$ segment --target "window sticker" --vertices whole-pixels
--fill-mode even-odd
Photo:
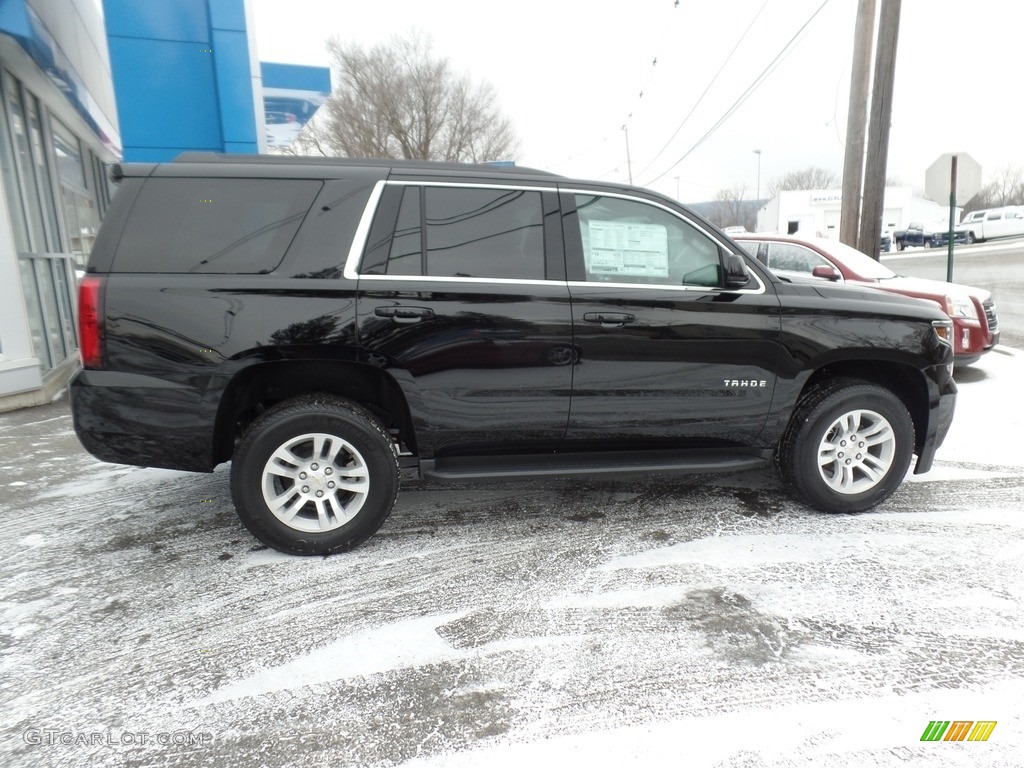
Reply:
[[[668,278],[668,246],[667,229],[664,225],[610,221],[588,221],[589,250],[588,272],[597,275],[615,275],[627,277],[645,277]]]

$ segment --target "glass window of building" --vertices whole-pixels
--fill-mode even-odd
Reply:
[[[50,358],[54,361],[62,361],[66,356],[66,349],[63,334],[55,283],[51,266],[51,259],[44,258],[33,259],[35,268],[40,299],[41,299],[46,332],[46,338],[50,354]]]
[[[43,310],[36,279],[36,274],[31,259],[20,259],[18,264],[22,281],[22,287],[26,306],[33,349],[43,371],[48,370],[54,366],[50,354],[43,317]]]
[[[32,155],[33,159],[42,215],[47,242],[46,249],[54,253],[61,251],[59,232],[57,221],[56,200],[51,179],[50,165],[43,136],[40,105],[36,96],[26,90],[26,103]]]
[[[11,139],[11,135],[6,118],[5,110],[0,109],[0,168],[2,174],[9,215],[15,239],[15,246],[18,251],[29,251],[28,231],[24,206],[20,194],[20,188]]]
[[[17,245],[19,251],[45,251],[47,246],[35,175],[35,167],[30,148],[29,130],[23,105],[21,84],[5,69],[2,74],[2,85],[6,122],[11,142],[13,166],[12,183],[7,189],[9,197],[17,197],[23,218],[23,225],[27,225],[27,231],[22,232]]]
[[[98,226],[98,219],[95,202],[87,186],[87,178],[80,141],[60,120],[52,117],[51,121],[58,179],[66,218],[69,241],[68,248],[81,268],[85,268]]]

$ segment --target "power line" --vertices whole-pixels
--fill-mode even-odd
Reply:
[[[717,71],[697,100],[667,141],[654,157],[637,175],[641,175],[651,168],[670,145],[694,113],[731,60],[760,16],[770,0],[764,2]]]
[[[717,131],[772,73],[790,51],[798,39],[817,16],[825,7],[830,0],[825,0],[821,4],[751,84],[708,131],[688,150],[674,163],[657,176],[645,184],[650,185],[659,180],[673,170]]]
[[[665,25],[661,42],[655,50],[655,55],[651,56],[648,76],[637,93],[636,97],[629,102],[632,106],[627,112],[619,127],[628,125],[641,105],[645,103],[643,100],[646,94],[650,102],[651,85],[657,72],[657,66],[662,52],[668,45],[674,33],[671,23]],[[611,134],[602,137],[586,147],[555,163],[546,165],[549,169],[554,169],[577,158],[585,155],[608,143],[611,139]],[[600,179],[618,172],[623,164],[620,162],[613,168],[597,176],[591,178]],[[673,0],[673,10],[679,9],[680,0]]]

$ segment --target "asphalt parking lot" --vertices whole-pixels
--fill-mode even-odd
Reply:
[[[0,712],[0,766],[459,766],[539,764],[737,766],[1016,766],[1024,764],[1024,459],[1018,398],[1024,355],[994,352],[962,375],[957,421],[932,473],[912,479],[878,511],[852,516],[818,515],[790,501],[770,471],[705,478],[407,488],[382,532],[353,553],[325,558],[290,558],[259,547],[233,516],[225,466],[209,476],[99,464],[81,450],[73,434],[67,401],[0,416]],[[985,743],[921,742],[922,733],[933,720],[997,722]]]

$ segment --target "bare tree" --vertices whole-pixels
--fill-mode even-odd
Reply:
[[[743,226],[749,231],[754,231],[756,227],[756,220],[757,206],[754,200],[745,200],[746,192],[746,185],[734,185],[733,187],[722,189],[716,193],[714,208],[708,216],[710,221],[720,227],[737,226]]]
[[[1024,205],[1024,171],[1020,166],[1012,165],[1004,165],[999,168],[988,184],[983,187],[977,194],[964,204],[964,214],[972,211],[1008,205]]]
[[[415,33],[406,38],[394,37],[388,45],[378,45],[368,50],[354,44],[346,45],[333,38],[327,45],[336,69],[337,87],[323,107],[324,117],[307,126],[297,141],[297,153],[352,157],[420,159],[456,162],[480,162],[514,158],[519,145],[510,120],[499,113],[496,91],[487,83],[473,84],[468,77],[455,74],[447,59],[433,56],[429,39]]]
[[[1024,174],[1020,166],[1007,164],[998,168],[994,176],[986,188],[990,206],[996,207],[1010,205],[1019,205],[1024,203]]]
[[[801,170],[789,172],[783,176],[772,180],[768,185],[769,196],[776,197],[780,191],[797,190],[833,189],[839,188],[840,178],[834,171],[812,166]]]

